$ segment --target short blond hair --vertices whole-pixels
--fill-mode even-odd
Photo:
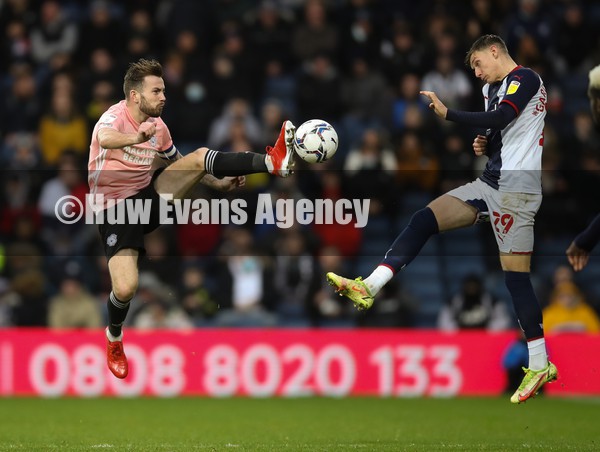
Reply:
[[[600,97],[600,65],[598,65],[589,71],[589,75],[588,96]]]

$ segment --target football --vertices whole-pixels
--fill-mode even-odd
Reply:
[[[309,163],[320,163],[331,158],[336,153],[338,146],[338,136],[336,131],[328,122],[317,119],[311,119],[301,124],[295,131],[294,148],[299,157]]]

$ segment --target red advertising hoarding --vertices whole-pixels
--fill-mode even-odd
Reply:
[[[507,348],[515,339],[515,333],[462,332],[453,334],[418,330],[298,330],[268,329],[260,330],[204,329],[187,332],[158,331],[144,332],[127,329],[125,339],[125,349],[130,365],[130,375],[124,380],[115,379],[106,367],[103,331],[55,331],[40,329],[0,329],[0,395],[74,396],[89,397],[110,395],[118,397],[199,395],[216,397],[241,396],[262,397],[335,396],[366,395],[400,397],[451,397],[459,395],[498,395],[504,390],[506,382],[501,360]],[[558,383],[548,386],[547,394],[600,394],[600,336],[584,335],[563,335],[548,338],[551,359],[557,364],[561,378]]]

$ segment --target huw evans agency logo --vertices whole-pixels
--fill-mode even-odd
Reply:
[[[84,219],[86,224],[149,224],[158,209],[159,224],[225,224],[244,225],[250,222],[254,224],[270,224],[282,228],[289,228],[295,224],[307,225],[312,224],[352,224],[356,228],[363,228],[367,225],[370,199],[305,199],[275,198],[270,194],[259,194],[255,211],[250,211],[246,199],[175,199],[169,194],[162,194],[157,206],[153,206],[151,199],[107,199],[101,194],[87,194],[85,204],[78,198],[70,195],[62,197],[55,205],[55,214],[58,220],[66,224],[74,224]]]

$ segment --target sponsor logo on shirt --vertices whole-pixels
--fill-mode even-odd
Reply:
[[[507,89],[507,95],[510,95],[515,93],[518,89],[520,85],[520,82],[513,80],[509,85]]]
[[[117,116],[113,114],[107,113],[103,115],[102,114],[101,121],[104,123],[110,123],[114,122],[117,118]]]

